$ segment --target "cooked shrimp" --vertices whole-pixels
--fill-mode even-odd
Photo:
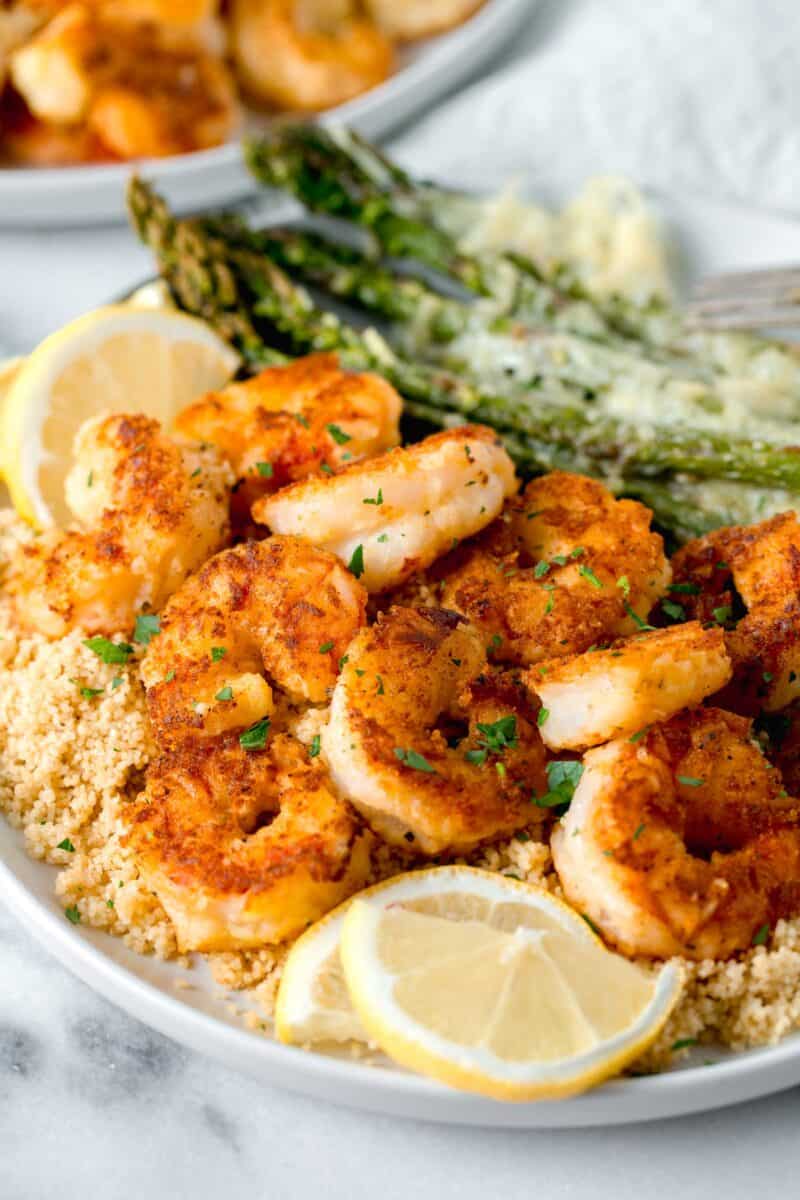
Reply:
[[[552,836],[553,859],[566,895],[623,953],[664,958],[679,954],[693,959],[724,958],[751,945],[757,931],[800,909],[800,812],[796,801],[785,798],[780,777],[749,738],[749,721],[717,709],[700,709],[677,716],[666,725],[655,727],[637,743],[622,739],[589,751],[570,807]]]
[[[467,20],[482,4],[484,0],[404,0],[403,4],[394,0],[365,0],[366,12],[392,40],[406,42],[414,41],[441,33]]]
[[[233,728],[247,726],[271,714],[273,706],[271,683],[296,701],[324,702],[333,690],[340,660],[365,620],[366,591],[334,556],[293,538],[273,537],[261,542],[248,542],[214,556],[175,593],[162,614],[160,635],[150,643],[141,668],[155,735],[162,746],[211,738]]]
[[[542,703],[541,736],[550,749],[582,749],[626,735],[634,735],[650,724],[661,721],[717,692],[730,678],[732,672],[721,628],[704,629],[697,621],[612,642],[611,647],[579,655],[548,660],[528,669],[523,678]]]
[[[180,412],[174,426],[179,433],[215,444],[229,459],[239,482],[236,494],[236,511],[248,514],[254,500],[287,484],[384,451],[398,444],[402,401],[394,387],[373,373],[356,373],[340,369],[337,354],[318,353],[299,359],[287,366],[269,368],[246,382],[229,384],[223,391],[206,395]]]
[[[253,517],[276,532],[301,536],[349,561],[370,593],[394,588],[430,564],[459,540],[474,535],[492,521],[517,486],[512,462],[494,431],[482,426],[464,426],[347,468],[334,477],[302,481],[254,504]]]
[[[459,615],[444,610],[393,608],[355,638],[334,691],[329,722],[322,735],[323,748],[335,783],[386,842],[429,855],[461,852],[530,824],[543,812],[530,804],[531,795],[546,789],[544,749],[536,728],[536,712],[517,683],[488,671],[480,637]],[[461,739],[454,749],[448,741],[460,734]]]
[[[144,797],[129,816],[129,840],[144,878],[160,900],[175,926],[180,950],[243,950],[292,938],[366,882],[369,869],[369,841],[350,806],[334,794],[324,768],[295,740],[283,734],[270,739],[264,749],[245,750],[231,733],[216,742],[202,743],[151,763]]]
[[[238,118],[233,82],[223,61],[191,41],[176,37],[154,22],[125,20],[117,14],[83,3],[69,4],[11,57],[11,79],[37,119],[58,125],[84,125],[110,153],[123,157],[167,155],[219,144],[232,130]]]
[[[723,528],[687,544],[674,557],[673,564],[681,601],[687,612],[702,619],[720,621],[726,626],[726,645],[735,670],[730,688],[720,698],[720,702],[752,715],[762,709],[774,713],[800,696],[800,521],[793,511],[752,526]]]
[[[486,533],[439,564],[436,574],[442,579],[440,603],[463,613],[495,643],[497,657],[513,663],[532,664],[546,658],[583,652],[595,643],[636,630],[665,589],[671,575],[661,537],[650,530],[651,512],[636,501],[617,500],[599,483],[582,476],[555,471],[530,483],[520,497],[510,503],[503,515]]]
[[[215,450],[173,440],[162,433],[158,422],[141,416],[100,416],[85,422],[75,438],[75,463],[66,481],[67,502],[83,528],[49,531],[21,547],[9,570],[7,583],[19,627],[56,638],[79,626],[88,633],[110,634],[133,629],[136,615],[143,610],[158,610],[190,573],[224,544],[228,533],[228,498],[232,477]]]
[[[328,31],[320,29],[302,29],[297,23],[293,0],[233,0],[231,10],[231,46],[239,78],[245,90],[258,102],[300,111],[317,111],[338,105],[381,83],[389,74],[394,64],[391,44],[375,25],[362,19],[347,20]]]

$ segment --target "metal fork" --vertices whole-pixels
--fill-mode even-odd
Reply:
[[[788,329],[800,327],[800,264],[777,268],[766,268],[716,274],[700,280],[693,288],[686,311],[687,318],[692,325],[709,329],[738,329],[742,330],[771,329]]]

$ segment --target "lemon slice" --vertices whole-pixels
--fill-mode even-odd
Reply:
[[[24,361],[22,357],[15,357],[2,360],[0,360],[0,426],[2,423],[2,414],[4,409],[6,396]],[[0,471],[0,481],[3,478],[2,471]]]
[[[619,1072],[655,1039],[680,995],[683,977],[672,963],[653,974],[606,949],[581,916],[546,891],[494,874],[466,867],[444,867],[402,876],[353,900],[342,920],[340,954],[351,1001],[369,1037],[398,1063],[450,1085],[504,1100],[555,1098],[576,1093]]]
[[[275,1030],[279,1041],[297,1045],[324,1043],[368,1042],[368,1036],[350,1001],[339,953],[340,938],[345,916],[353,902],[350,898],[311,927],[294,943],[284,965],[275,1008]],[[383,890],[384,884],[359,894],[366,897],[376,890]]]
[[[176,413],[196,396],[224,385],[236,371],[240,358],[206,323],[174,311],[114,305],[87,313],[49,337],[25,360],[8,389],[0,420],[1,466],[18,513],[34,525],[64,524],[71,518],[62,494],[74,435],[85,419],[101,411],[144,413],[169,426]]]

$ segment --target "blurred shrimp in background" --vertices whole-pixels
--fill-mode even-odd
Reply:
[[[21,0],[0,0],[0,161],[10,165],[50,166],[174,155],[212,147],[237,134],[242,118],[239,91],[255,107],[271,110],[320,111],[342,103],[383,82],[395,67],[394,45],[437,34],[468,18],[482,0],[402,0],[390,4],[385,0]]]

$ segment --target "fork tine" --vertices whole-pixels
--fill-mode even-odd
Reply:
[[[766,268],[737,272],[725,272],[707,276],[697,282],[693,289],[694,293],[700,295],[711,293],[725,293],[776,288],[783,286],[800,286],[800,265],[790,265],[782,268]]]
[[[800,306],[780,307],[773,306],[760,307],[742,303],[722,311],[706,311],[700,305],[690,304],[685,311],[686,322],[692,326],[710,329],[759,329],[778,328],[787,329],[800,327]]]

